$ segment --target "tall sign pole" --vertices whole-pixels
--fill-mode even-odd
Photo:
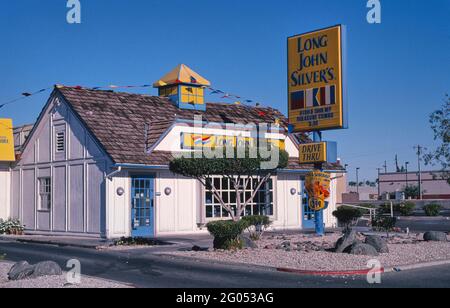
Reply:
[[[288,104],[290,128],[292,133],[313,133],[314,144],[308,144],[300,145],[300,151],[299,155],[301,164],[314,165],[314,169],[305,177],[305,187],[308,193],[310,208],[315,211],[315,227],[317,235],[323,236],[325,232],[323,214],[328,205],[327,199],[330,195],[330,174],[324,172],[324,163],[335,163],[337,159],[336,144],[323,142],[321,133],[326,130],[330,130],[347,128],[347,116],[344,68],[346,64],[345,53],[345,27],[341,25],[293,36],[288,38]]]
[[[315,212],[315,228],[316,234],[320,236],[324,236],[325,234],[325,228],[324,219],[323,215],[324,209],[321,209]],[[318,131],[313,133],[313,141],[316,142],[322,142],[322,132]],[[319,170],[323,173],[323,163],[318,162],[315,166],[315,170]]]

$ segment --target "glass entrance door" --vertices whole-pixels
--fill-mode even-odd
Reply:
[[[304,182],[302,180],[302,224],[303,222],[302,227],[304,229],[314,229],[315,227],[315,211],[311,210],[309,206],[309,197],[304,186]]]
[[[154,236],[154,177],[150,176],[132,177],[131,196],[132,208],[131,212],[132,236],[135,237],[150,237]]]

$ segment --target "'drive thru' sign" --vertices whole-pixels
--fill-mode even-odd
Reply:
[[[309,163],[322,163],[327,161],[327,143],[325,142],[319,142],[321,143],[316,143],[304,144],[300,145],[300,163],[306,164]]]

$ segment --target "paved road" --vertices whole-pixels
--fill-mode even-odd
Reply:
[[[445,218],[439,219],[415,218],[414,220],[401,219],[397,222],[397,226],[403,229],[410,228],[411,231],[424,232],[429,231],[433,231],[450,232],[450,221]]]
[[[6,254],[6,260],[14,261],[25,260],[34,263],[45,260],[54,260],[64,268],[67,260],[75,258],[81,261],[83,274],[130,283],[138,287],[201,288],[238,288],[242,287],[259,288],[294,288],[309,287],[313,288],[342,287],[450,287],[450,265],[433,268],[395,273],[384,274],[382,278],[382,284],[374,286],[367,283],[364,277],[337,278],[325,277],[301,276],[273,271],[254,267],[228,266],[169,257],[151,254],[146,250],[139,250],[132,253],[98,251],[87,249],[0,241],[0,254]]]

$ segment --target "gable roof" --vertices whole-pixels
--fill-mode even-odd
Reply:
[[[161,97],[100,90],[94,90],[77,87],[56,86],[54,94],[60,94],[113,161],[117,164],[123,164],[157,166],[167,166],[173,157],[172,153],[160,151],[146,151],[156,145],[162,136],[179,120],[193,121],[195,115],[201,115],[205,122],[245,124],[273,123],[279,119],[281,127],[287,128],[287,118],[277,110],[270,108],[256,107],[241,105],[218,103],[207,103],[206,111],[185,110],[177,108],[169,99]],[[287,169],[294,170],[312,170],[314,165],[300,165],[297,159],[291,158]],[[301,143],[310,142],[309,138],[302,133],[291,139],[297,147]],[[324,169],[331,170],[344,170],[340,164],[327,164]]]
[[[154,153],[147,154],[145,150],[154,145],[165,132],[178,120],[192,121],[195,115],[201,115],[204,121],[214,123],[256,124],[261,123],[274,123],[278,118],[283,126],[287,126],[287,119],[277,110],[270,108],[254,107],[243,105],[216,103],[208,103],[206,112],[190,110],[178,109],[168,98],[127,93],[58,86],[54,91],[60,94],[77,114],[115,163],[143,164],[152,165],[151,157]],[[147,130],[146,125],[150,126]]]

